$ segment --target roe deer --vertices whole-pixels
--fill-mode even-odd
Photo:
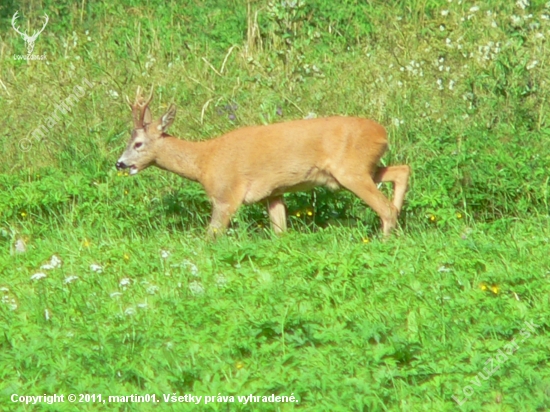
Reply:
[[[378,167],[378,163],[388,146],[385,129],[374,121],[352,117],[334,117],[299,120],[269,125],[245,127],[207,141],[195,142],[182,140],[165,133],[175,118],[176,108],[173,104],[160,119],[153,121],[149,107],[153,94],[145,101],[142,97],[138,88],[135,103],[131,104],[134,126],[129,143],[116,164],[117,169],[129,168],[131,176],[151,165],[173,172],[188,179],[201,183],[213,205],[212,215],[208,233],[212,236],[226,229],[232,216],[243,203],[248,204],[265,200],[274,232],[279,233],[286,230],[286,212],[282,194],[289,192],[306,190],[316,186],[326,186],[332,189],[345,188],[357,195],[379,215],[382,221],[383,234],[387,236],[396,225],[398,215],[403,204],[410,171],[409,165]],[[393,204],[376,188],[378,182],[392,182],[394,186]]]

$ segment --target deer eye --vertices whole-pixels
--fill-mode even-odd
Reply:
[[[143,144],[142,142],[141,142],[137,142],[136,144],[135,142],[134,149],[136,149],[140,148]]]

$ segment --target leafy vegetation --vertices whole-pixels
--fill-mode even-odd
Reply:
[[[228,1],[120,0],[108,3],[40,0],[27,7],[8,1],[0,5],[1,48],[0,93],[2,128],[0,145],[5,161],[0,164],[0,405],[2,410],[37,410],[9,400],[12,394],[94,393],[103,395],[168,394],[236,397],[234,403],[214,402],[197,406],[159,402],[160,409],[188,410],[437,410],[540,411],[550,408],[550,375],[548,371],[549,211],[548,37],[550,33],[550,3],[539,1],[454,1],[364,2],[356,0]],[[412,165],[413,175],[398,234],[384,243],[378,238],[378,217],[351,194],[323,191],[287,195],[291,231],[280,238],[271,235],[263,205],[240,209],[227,236],[213,243],[203,237],[211,209],[200,186],[158,170],[148,170],[132,178],[113,169],[128,137],[131,117],[123,96],[133,94],[137,86],[154,87],[153,113],[158,115],[173,102],[179,107],[172,134],[191,140],[204,140],[245,125],[277,122],[314,115],[355,115],[376,119],[387,127],[392,145],[383,163]],[[25,42],[11,27],[11,18],[19,6],[20,24],[30,32],[45,12],[51,20],[36,42],[34,53],[48,59],[28,61],[15,57],[26,52]],[[298,403],[238,403],[237,396],[296,395]],[[109,404],[113,410],[148,410],[139,403]],[[40,406],[43,410],[74,410],[66,403]],[[79,404],[79,411],[103,408],[93,402]]]

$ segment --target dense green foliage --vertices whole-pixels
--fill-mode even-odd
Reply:
[[[550,2],[494,0],[476,3],[456,0],[366,1],[352,0],[232,1],[120,0],[108,3],[38,0],[26,5],[10,0],[0,4],[0,120],[0,148],[4,158],[0,170],[0,410],[38,410],[11,403],[10,394],[79,393],[128,394],[262,395],[296,395],[299,403],[253,404],[254,410],[454,410],[463,399],[462,410],[531,411],[550,409],[550,375],[548,371],[549,217],[550,150],[548,44],[550,33]],[[378,217],[351,194],[323,191],[287,195],[291,232],[279,238],[272,236],[261,204],[240,209],[227,236],[212,244],[203,237],[211,209],[201,187],[155,168],[131,178],[113,169],[129,135],[131,117],[123,96],[132,96],[137,86],[154,87],[153,114],[160,115],[171,102],[179,107],[172,134],[200,141],[248,124],[265,124],[313,115],[356,115],[375,119],[387,127],[391,144],[383,164],[410,164],[413,174],[398,234],[385,243],[378,239]],[[46,12],[50,20],[32,52],[48,59],[25,62],[26,43],[11,27],[12,15],[19,9],[19,27],[32,33]],[[490,360],[511,342],[519,343],[490,378],[480,378]],[[237,402],[202,405],[201,410],[251,410]],[[113,410],[148,410],[141,404],[116,404]],[[41,269],[55,254],[64,262],[57,269]],[[76,96],[68,113],[57,108],[72,95]],[[73,410],[69,404],[56,404],[44,410]],[[81,411],[103,408],[93,404],[80,404]],[[525,321],[536,324],[527,337]],[[161,402],[160,409],[182,407]],[[26,253],[14,252],[24,242]]]

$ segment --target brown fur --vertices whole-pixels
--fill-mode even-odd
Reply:
[[[345,188],[353,192],[375,210],[382,220],[384,234],[388,235],[395,225],[404,200],[410,169],[407,165],[379,168],[377,164],[387,148],[387,139],[385,129],[374,121],[352,117],[332,117],[316,119],[300,120],[263,126],[245,127],[204,142],[190,142],[166,135],[166,130],[173,121],[176,110],[172,107],[160,120],[147,123],[142,121],[151,117],[147,106],[139,106],[137,98],[134,107],[134,124],[136,128],[126,150],[117,163],[117,168],[130,167],[133,175],[151,164],[202,184],[213,205],[213,211],[209,232],[212,236],[226,229],[231,217],[241,205],[266,200],[274,232],[283,232],[286,228],[286,214],[282,196],[286,192],[306,190],[316,186],[326,186],[332,189]],[[393,204],[375,186],[380,182],[393,182],[395,191]],[[138,106],[144,113],[140,119],[135,114]],[[142,147],[135,148],[136,142],[142,142]]]

